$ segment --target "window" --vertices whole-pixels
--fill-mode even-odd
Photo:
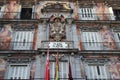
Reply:
[[[9,64],[8,70],[7,74],[8,72],[7,77],[7,79],[29,79],[30,75],[30,69],[29,65],[26,65],[22,64],[24,65],[15,64],[11,64],[10,66]]]
[[[59,78],[62,78],[59,80],[64,80],[64,78],[68,78],[68,63],[66,62],[59,62]],[[56,78],[55,77],[55,66],[56,66],[55,62],[51,62],[51,70],[50,68],[51,78]],[[54,79],[52,79],[52,80],[53,80]]]
[[[13,35],[12,46],[13,49],[16,50],[28,50],[32,49],[33,39],[34,35],[34,31],[15,31]]]
[[[20,19],[31,19],[32,17],[32,8],[22,8],[20,17],[22,18]]]
[[[79,8],[79,15],[81,20],[95,20],[95,18],[94,9],[92,8]]]
[[[88,31],[90,32],[86,31],[84,31],[82,32],[82,36],[83,48],[86,50],[101,50],[101,42],[100,44],[101,40],[99,32],[95,31],[97,32],[93,31],[95,32],[91,31],[92,32]]]
[[[113,9],[113,10],[115,17],[116,20],[120,20],[120,10],[118,9]]]
[[[79,78],[77,79],[81,78],[81,72],[80,67],[81,69],[80,64],[80,59],[78,58],[76,58],[74,64],[75,64],[74,68],[76,69],[73,70],[76,70],[72,73],[75,73],[75,78]]]
[[[108,77],[107,69],[105,65],[103,64],[87,64],[89,65],[85,66],[86,68],[86,72],[88,80],[89,79],[107,79]]]

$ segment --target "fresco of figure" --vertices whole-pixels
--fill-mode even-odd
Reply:
[[[31,65],[30,75],[31,79],[32,80],[34,80],[35,75],[36,63],[34,61]]]
[[[9,49],[12,36],[12,32],[11,25],[9,24],[6,25],[5,24],[1,32],[0,33],[0,49],[5,49],[5,50]]]
[[[117,80],[120,79],[120,71],[119,73],[120,68],[120,64],[116,62],[118,62],[118,57],[112,57],[111,60],[111,62],[109,66],[108,67],[111,77],[113,80]]]
[[[117,66],[120,66],[120,64],[118,65],[114,63],[111,63],[110,67],[109,68],[111,75],[112,79],[119,79],[120,77],[120,75],[117,69]]]
[[[105,3],[97,3],[96,10],[96,14],[98,18],[98,20],[109,20],[108,11],[107,5],[106,7],[104,4]]]
[[[10,1],[9,4],[7,4],[4,11],[3,18],[8,18],[12,19],[16,18],[19,11],[18,11],[20,7],[20,5],[15,2],[17,1]]]
[[[102,38],[103,46],[112,50],[117,49],[117,47],[113,34],[110,30],[108,30],[107,26],[104,25],[101,30],[100,33]]]
[[[6,65],[6,64],[5,60],[0,58],[0,80],[3,80],[5,75]]]
[[[40,5],[36,5],[38,6],[35,6],[36,12],[35,18],[38,19],[40,19],[40,12],[41,8]]]

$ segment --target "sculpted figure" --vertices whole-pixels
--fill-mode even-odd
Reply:
[[[64,31],[65,29],[65,25],[64,21],[65,21],[63,17],[63,16],[60,18],[55,18],[52,16],[50,20],[51,21],[52,21],[54,22],[50,24],[51,28],[50,26],[51,30],[50,28],[50,35],[55,41],[59,41],[62,40],[62,39],[65,35]],[[53,20],[53,18],[54,18],[54,19]]]
[[[12,19],[16,18],[20,5],[17,4],[16,1],[10,1],[8,5],[7,3],[3,16],[3,18],[8,18]]]
[[[108,12],[108,8],[103,4],[105,3],[97,3],[96,12],[97,16],[99,20],[109,20]]]

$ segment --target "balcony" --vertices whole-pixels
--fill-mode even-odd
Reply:
[[[100,13],[86,13],[82,14],[80,13],[78,14],[79,16],[78,20],[91,20],[104,21],[115,20],[119,20],[116,18],[120,16],[114,16],[113,14],[109,13],[104,14]]]
[[[82,50],[120,50],[120,46],[119,48],[120,45],[120,42],[82,42]]]
[[[105,42],[82,42],[82,47],[81,45],[83,51],[84,50],[120,50],[120,42],[112,43],[114,42],[103,43]],[[32,42],[13,42],[9,43],[5,42],[0,42],[0,50],[33,50],[33,47],[34,43]],[[72,41],[64,42],[56,42],[42,41],[40,49],[41,48],[48,48],[48,44],[49,45],[51,49],[59,49],[57,48],[62,49],[76,49],[74,46],[73,42]]]
[[[46,41],[42,41],[41,44],[41,48],[48,48],[48,44],[50,48],[56,49],[60,48],[61,49],[73,49],[74,48],[73,45],[73,41],[69,41],[61,42],[52,42]]]
[[[86,13],[82,14],[84,13],[79,13],[78,16],[78,20],[90,20],[103,21],[101,20],[105,21],[104,20],[108,21],[111,20],[115,20],[119,21],[120,20],[119,18],[118,20],[119,16],[116,16],[110,13],[103,14],[101,13]],[[22,12],[6,12],[8,13],[4,12],[0,12],[0,19],[6,19],[19,20],[24,20],[29,19],[30,20],[35,19],[39,19],[35,17],[37,16],[36,13],[37,12],[28,13],[30,12],[26,13],[28,12],[24,13],[24,15],[20,13]],[[49,15],[47,15],[47,18],[49,18]],[[42,16],[41,17],[42,19]]]
[[[12,20],[17,19],[15,20],[22,19],[22,20],[29,19],[29,20],[32,19],[36,19],[36,17],[35,12],[34,12],[31,13],[27,12],[23,14],[23,12],[21,15],[21,12],[0,12],[0,18],[3,19],[14,19]]]
[[[13,42],[9,43],[5,42],[0,42],[0,50],[33,50],[33,42]]]
[[[36,78],[24,79],[14,79],[10,78],[12,79],[4,79],[7,80],[45,80],[45,78]],[[73,78],[73,80],[86,80],[86,78]],[[69,78],[57,78],[60,80],[69,80]],[[50,78],[50,80],[55,80],[55,78]]]

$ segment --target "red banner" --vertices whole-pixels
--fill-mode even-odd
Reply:
[[[45,76],[45,80],[50,80],[50,68],[49,55],[49,47],[47,53],[47,54],[46,67]]]

